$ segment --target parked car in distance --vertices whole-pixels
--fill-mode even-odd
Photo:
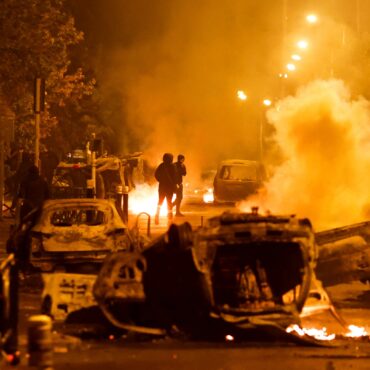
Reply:
[[[9,252],[14,251],[20,260],[33,269],[49,272],[57,270],[72,272],[84,272],[85,268],[92,272],[97,271],[107,254],[111,252],[129,250],[133,248],[133,243],[127,227],[118,213],[114,202],[103,199],[96,199],[80,198],[78,199],[56,199],[44,201],[43,208],[33,214],[29,214],[25,221],[15,229],[11,235],[7,245]]]
[[[213,201],[206,201],[208,195],[213,195],[213,181],[216,173],[216,169],[210,169],[201,172],[200,177],[197,181],[192,180],[188,181],[184,181],[184,204],[198,204],[211,203]]]
[[[243,200],[249,196],[254,194],[261,188],[266,177],[264,167],[261,162],[252,160],[243,160],[236,159],[232,160],[228,160],[222,161],[219,165],[215,176],[213,185],[214,187],[214,203],[229,202],[235,202]]]

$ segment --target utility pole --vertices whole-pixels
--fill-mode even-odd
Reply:
[[[35,150],[34,163],[40,170],[40,129],[41,115],[41,111],[44,111],[44,107],[45,85],[44,80],[38,77],[35,79],[34,102],[35,124]]]
[[[5,191],[5,154],[6,144],[10,145],[9,144],[13,137],[14,123],[14,114],[9,108],[2,97],[0,95],[0,220],[4,219],[3,218],[3,213],[5,205],[4,199]]]
[[[284,71],[284,67],[286,55],[287,45],[288,23],[288,0],[282,0],[282,19],[281,17],[282,25],[281,23],[282,29],[282,36],[281,57],[281,64],[282,72]],[[280,85],[281,83],[280,91],[281,97],[284,97],[285,93],[285,78],[283,74],[283,72],[280,77]]]
[[[0,135],[0,221],[3,220],[3,216],[4,198],[5,189],[4,182],[5,181],[4,174],[5,159],[4,152],[5,150],[3,129]]]

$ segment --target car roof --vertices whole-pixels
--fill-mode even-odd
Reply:
[[[220,162],[219,167],[227,165],[244,165],[249,166],[253,165],[257,165],[261,162],[254,160],[235,159],[231,159],[227,160],[224,160]]]

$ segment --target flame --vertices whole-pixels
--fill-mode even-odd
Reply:
[[[213,203],[214,199],[213,189],[212,188],[208,188],[206,193],[203,195],[203,199],[204,203]]]
[[[303,336],[307,335],[311,337],[313,337],[318,340],[324,340],[328,341],[333,340],[336,338],[335,334],[329,334],[328,335],[327,330],[324,326],[322,329],[309,328],[311,329],[306,328],[302,328],[295,324],[294,325],[290,325],[286,330],[287,333],[296,332],[299,336]]]
[[[359,327],[355,325],[349,325],[348,327],[348,331],[345,335],[345,337],[349,337],[353,338],[364,337],[369,336],[369,334],[365,329],[364,327]]]
[[[129,193],[129,211],[134,214],[138,214],[141,212],[146,212],[151,215],[155,215],[157,209],[158,199],[158,187],[155,185],[142,184],[137,186],[134,190]],[[167,211],[166,199],[161,207],[160,216],[166,216],[168,212]]]
[[[294,325],[290,325],[286,330],[287,333],[296,332],[299,336],[303,336],[307,335],[313,337],[318,340],[334,340],[337,336],[334,334],[328,334],[326,328],[324,327],[321,329],[310,328],[310,329],[306,328],[302,328],[296,324]],[[369,334],[364,327],[359,327],[355,325],[350,325],[347,327],[348,331],[344,336],[348,338],[358,338],[365,337],[369,336]]]

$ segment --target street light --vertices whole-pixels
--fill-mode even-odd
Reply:
[[[292,60],[297,61],[299,61],[303,58],[298,54],[293,54],[291,57]]]
[[[307,49],[308,47],[308,41],[304,40],[299,40],[297,43],[298,48],[303,49]]]
[[[313,24],[317,23],[318,19],[317,15],[313,14],[310,14],[306,16],[306,21],[311,24]]]
[[[237,92],[237,96],[239,99],[244,101],[248,99],[248,97],[243,90],[238,90]]]
[[[286,66],[286,68],[290,71],[295,71],[296,69],[296,68],[295,64],[291,63],[288,63]]]
[[[272,105],[272,101],[269,99],[264,99],[263,102],[264,105],[267,106],[267,107]]]

